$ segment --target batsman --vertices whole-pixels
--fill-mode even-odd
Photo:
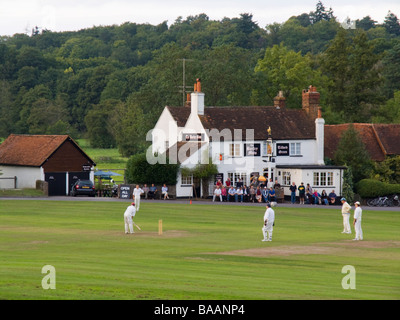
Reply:
[[[133,201],[130,206],[127,207],[124,214],[125,230],[125,234],[128,234],[128,227],[129,229],[129,233],[132,234],[134,233],[133,226],[134,222],[133,221],[133,217],[135,216],[136,212],[135,204]]]

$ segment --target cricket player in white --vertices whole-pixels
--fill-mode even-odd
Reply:
[[[140,185],[136,185],[136,187],[133,191],[133,199],[134,197],[136,211],[139,211],[140,203],[140,196],[145,192],[138,186]]]
[[[355,228],[355,234],[356,232],[355,239],[352,240],[363,240],[363,234],[361,226],[362,214],[362,210],[360,206],[360,202],[356,201],[358,202],[355,202],[355,206],[356,208],[354,212],[354,219],[353,224]]]
[[[267,210],[265,211],[264,218],[264,226],[262,229],[264,237],[265,238],[261,241],[272,241],[272,236],[273,228],[275,217],[275,213],[270,204],[268,203],[266,206]]]
[[[342,211],[341,209],[343,219],[343,223],[344,229],[342,233],[351,234],[351,229],[349,220],[350,218],[350,213],[351,207],[347,202],[345,198],[341,198],[342,206]]]
[[[129,233],[132,234],[134,233],[133,226],[133,222],[132,218],[135,216],[136,212],[135,204],[133,201],[130,206],[128,206],[124,214],[125,229],[125,233],[128,234],[128,227],[129,229]]]

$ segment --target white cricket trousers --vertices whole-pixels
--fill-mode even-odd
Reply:
[[[136,212],[139,211],[140,203],[140,196],[135,196],[135,204]]]
[[[356,221],[355,226],[355,232],[356,234],[355,239],[362,240],[363,240],[363,234],[361,226],[361,221]]]
[[[351,229],[349,220],[350,218],[350,214],[342,214],[343,218],[343,224],[344,228],[343,232],[346,233],[351,233]]]
[[[262,228],[263,233],[264,237],[264,240],[268,240],[272,241],[273,226],[273,222],[271,223],[267,223],[267,225]]]
[[[134,233],[133,228],[133,223],[132,216],[124,216],[125,228],[125,233],[128,233],[128,227],[130,233]]]

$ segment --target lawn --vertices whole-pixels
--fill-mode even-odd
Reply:
[[[96,170],[113,171],[123,176],[114,176],[113,178],[117,184],[124,183],[124,176],[126,165],[128,158],[121,156],[117,148],[106,149],[96,148],[91,147],[88,139],[77,139],[76,141],[79,145],[85,152],[96,164]]]
[[[365,211],[363,225],[365,241],[350,241],[354,236],[342,234],[341,215],[339,210],[306,207],[302,209],[276,207],[276,223],[272,242],[261,242],[262,236],[261,230],[264,207],[226,205],[180,204],[170,202],[148,203],[144,202],[134,221],[143,228],[132,235],[124,235],[123,213],[128,203],[120,202],[23,200],[0,200],[0,299],[190,299],[232,300],[285,299],[400,299],[400,212],[383,212]],[[53,265],[56,271],[56,290],[43,290],[41,283],[44,274],[40,272],[44,265]],[[356,289],[343,289],[341,283],[346,274],[341,272],[344,265],[353,265],[356,271]],[[158,220],[163,219],[163,235],[158,235]]]

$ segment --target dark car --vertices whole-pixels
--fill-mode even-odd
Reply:
[[[96,192],[95,187],[92,181],[88,180],[77,180],[73,186],[72,186],[70,194],[72,196],[82,195],[86,195],[94,197]]]

